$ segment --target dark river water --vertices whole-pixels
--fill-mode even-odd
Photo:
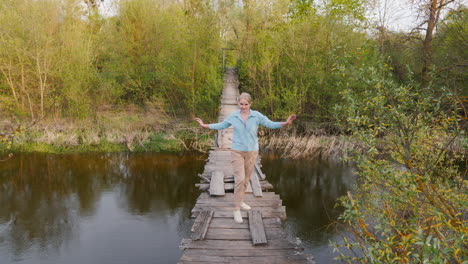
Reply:
[[[20,154],[8,161],[0,163],[0,264],[35,264],[39,263],[56,264],[78,264],[176,263],[182,253],[178,247],[182,238],[190,236],[190,229],[193,222],[190,218],[190,212],[199,194],[194,184],[199,182],[198,173],[202,173],[206,155],[151,154],[85,154],[63,155],[41,154]],[[270,155],[262,157],[263,171],[287,207],[287,219],[284,226],[292,236],[301,240],[306,252],[313,253],[318,263],[331,263],[333,255],[328,247],[329,241],[338,238],[337,231],[328,225],[338,217],[339,210],[334,207],[336,198],[346,193],[352,186],[354,179],[351,168],[338,162],[288,160]]]

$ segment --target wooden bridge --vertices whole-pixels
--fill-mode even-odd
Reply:
[[[233,197],[234,181],[230,148],[232,141],[233,128],[218,131],[213,149],[209,155],[209,159],[205,166],[203,174],[199,175],[202,181],[196,186],[205,191],[200,194],[192,211],[192,217],[196,218],[192,228],[192,237],[183,239],[180,246],[184,251],[179,263],[279,263],[315,263],[312,256],[303,253],[303,248],[289,238],[282,226],[282,222],[286,217],[286,209],[279,196],[273,192],[268,192],[273,186],[266,181],[266,177],[261,171],[260,159],[258,160],[248,186],[244,201],[253,208],[249,211],[242,211],[243,223],[239,224],[234,221],[233,216],[234,204]],[[238,108],[236,99],[239,95],[237,72],[233,69],[228,69],[225,74],[225,83],[221,100],[221,108],[219,121],[223,120]]]

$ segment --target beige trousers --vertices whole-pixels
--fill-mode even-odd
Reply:
[[[251,177],[252,172],[258,156],[258,151],[242,151],[232,150],[232,164],[235,182],[234,193],[234,201],[235,207],[240,207],[243,201],[244,196],[246,189]]]

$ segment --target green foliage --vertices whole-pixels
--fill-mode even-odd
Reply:
[[[89,90],[95,85],[96,75],[93,69],[93,58],[94,54],[92,36],[88,31],[86,23],[82,18],[84,11],[79,5],[78,1],[69,0],[65,1],[9,1],[0,7],[3,15],[0,19],[1,30],[0,47],[0,60],[1,80],[3,81],[2,92],[6,92],[3,87],[8,88],[16,103],[16,107],[23,112],[28,112],[31,118],[43,117],[47,114],[60,113],[81,117],[89,115],[91,111],[91,105]]]
[[[165,135],[160,133],[156,133],[151,136],[149,141],[140,146],[135,147],[135,151],[140,151],[159,152],[163,151],[168,152],[175,151],[179,151],[182,149],[181,144],[181,142],[177,139],[173,137],[168,137],[168,135]]]
[[[434,73],[435,83],[452,87],[453,92],[463,96],[467,96],[466,82],[468,75],[466,70],[468,59],[468,45],[465,37],[468,36],[468,7],[460,7],[459,9],[451,11],[445,19],[439,25],[434,43],[437,48],[434,52],[434,62],[437,68],[436,72]]]
[[[118,99],[125,103],[132,103],[140,105],[149,100],[164,99],[169,110],[176,114],[186,114],[190,112],[204,112],[212,115],[217,105],[215,101],[219,95],[222,87],[220,75],[218,69],[221,48],[219,38],[217,34],[216,16],[205,1],[195,1],[184,10],[179,5],[174,3],[164,4],[154,0],[130,0],[121,2],[119,13],[107,27],[110,33],[104,38],[106,43],[110,43],[102,54],[100,59],[102,66],[102,76],[106,82],[119,87]]]
[[[377,47],[364,34],[357,31],[354,26],[349,25],[345,16],[334,15],[330,6],[314,6],[310,1],[293,1],[288,7],[266,14],[261,11],[265,7],[259,6],[249,6],[249,13],[252,17],[245,17],[245,23],[248,27],[239,40],[240,60],[241,89],[248,91],[254,96],[254,107],[270,114],[274,117],[285,117],[292,112],[305,116],[313,116],[315,120],[328,121],[333,117],[333,106],[340,101],[339,93],[342,89],[341,84],[349,82],[358,82],[358,77],[347,67],[357,64],[375,64],[378,56],[375,52]],[[344,8],[340,12],[362,11],[357,10],[358,3],[330,2],[331,6],[339,6]],[[283,17],[290,15],[290,20],[284,20]]]
[[[300,20],[309,16],[316,12],[316,10],[313,5],[314,0],[292,0],[290,6],[290,17],[294,20]]]
[[[345,21],[350,22],[364,21],[365,19],[366,6],[370,1],[354,0],[327,0],[325,6],[326,4],[326,10],[330,16],[341,19]]]
[[[356,161],[361,184],[357,189],[355,194],[341,199],[341,203],[346,209],[341,218],[351,232],[351,236],[344,239],[344,243],[334,246],[341,253],[340,259],[350,262],[361,263],[460,263],[468,257],[466,241],[468,231],[466,222],[468,202],[467,182],[461,177],[461,173],[456,164],[465,158],[462,153],[448,151],[457,140],[467,137],[458,127],[460,121],[453,96],[450,92],[440,89],[436,94],[430,89],[423,89],[415,83],[402,85],[390,79],[386,67],[360,69],[362,82],[366,84],[365,89],[359,92],[353,91],[352,87],[342,93],[345,102],[335,109],[341,118],[341,125],[359,141],[364,143],[365,154],[357,156]],[[346,254],[347,248],[352,254]]]
[[[189,113],[202,112],[206,117],[215,115],[222,83],[219,67],[221,47],[217,16],[208,1],[193,1],[183,7],[174,1],[164,3],[154,0],[136,0],[120,1],[118,14],[114,17],[103,18],[96,12],[88,12],[80,0],[65,0],[35,1],[27,0],[15,1],[5,0],[0,7],[0,34],[0,94],[3,102],[13,105],[11,113],[25,112],[34,119],[48,116],[82,118],[93,117],[101,105],[132,104],[143,106],[149,101],[166,101],[167,111],[177,115],[185,116]]]

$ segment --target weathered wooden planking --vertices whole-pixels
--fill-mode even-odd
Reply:
[[[223,100],[221,101],[223,104],[230,105],[237,105],[237,101],[235,100]]]
[[[286,214],[285,207],[281,206],[283,207],[281,207],[277,209],[269,209],[261,210],[264,218],[273,218],[277,217],[281,219],[282,220],[286,219]],[[232,208],[229,209],[224,209],[224,211],[215,211],[213,217],[220,218],[230,218],[226,220],[229,221],[234,221]],[[197,208],[193,208],[191,217],[195,218],[197,217],[201,210]],[[247,218],[247,214],[245,211],[241,211],[241,214],[243,218]],[[204,208],[205,210],[209,210],[211,208]]]
[[[272,200],[276,199],[277,200],[281,200],[279,195],[273,192],[263,192],[263,197],[259,198],[254,197],[253,194],[245,194],[244,198],[244,202],[246,200]],[[234,197],[234,193],[225,193],[227,194],[223,197],[215,198],[219,201],[233,201]],[[201,193],[198,198],[199,199],[214,199],[208,195],[210,194],[205,193]]]
[[[224,175],[231,176],[233,175],[233,170],[232,165],[228,164],[230,165],[206,165],[204,168],[204,173],[202,174],[210,174],[215,171],[223,171]]]
[[[199,240],[204,239],[211,221],[214,211],[202,211],[197,217],[193,225],[191,230],[192,232],[192,236],[191,236],[193,240]]]
[[[232,213],[233,205],[233,193],[227,193],[220,197],[211,197],[209,193],[205,192],[200,195],[195,206],[192,211],[192,218],[202,214],[205,209],[214,211],[204,240],[195,240],[183,239],[181,247],[185,249],[179,263],[247,263],[311,263],[296,244],[288,242],[280,219],[286,219],[286,211],[279,196],[271,192],[263,192],[263,197],[258,196],[262,189],[272,189],[272,185],[264,180],[266,176],[260,171],[261,165],[259,156],[250,183],[253,194],[247,193],[243,200],[250,205],[254,211],[261,211],[261,216],[256,220],[247,219],[247,212],[241,211],[244,222],[240,224],[234,222]],[[216,140],[217,144],[210,153],[204,172],[200,177],[204,182],[212,181],[212,173],[216,171],[224,172],[224,187],[231,191],[234,187],[234,181],[230,148],[232,143],[233,129],[229,128],[218,132]],[[234,103],[239,96],[236,71],[228,70],[225,76],[225,85],[223,89],[222,104],[220,110],[219,121],[225,120],[227,116],[237,109]],[[256,246],[252,245],[251,229],[250,224],[258,221],[258,219],[262,220],[265,237],[269,244]],[[204,190],[209,190],[210,186],[206,184],[197,184]]]
[[[248,256],[244,257],[218,256],[213,256],[196,255],[192,256],[183,256],[180,263],[225,263],[248,264],[276,264],[285,263],[289,264],[304,263],[308,259],[304,256],[299,256],[301,255],[296,256],[292,255],[293,256],[270,256],[252,257]]]
[[[208,183],[200,183],[194,185],[203,191],[209,190],[213,181],[212,179],[211,181],[208,185]],[[266,190],[272,189],[273,187],[271,184],[265,181],[260,181],[260,185],[261,189]],[[234,190],[234,186],[235,184],[231,182],[223,182],[224,184],[224,190],[227,191],[232,191]],[[252,194],[253,192],[250,183],[249,183],[246,190],[246,194]]]
[[[213,171],[223,171],[225,174],[224,181],[227,182],[234,182],[234,178],[233,171],[230,166],[232,165],[230,164],[226,164],[216,167],[209,167],[206,171],[205,169],[204,173],[200,175],[207,178],[210,178]],[[267,181],[263,180],[258,180],[261,182],[268,183]],[[256,171],[255,173],[257,176],[258,179],[258,174]]]
[[[287,249],[267,249],[255,247],[250,248],[252,249],[237,249],[235,248],[227,250],[219,249],[186,249],[183,255],[190,256],[202,255],[209,256],[230,256],[234,257],[263,256],[292,256],[296,255],[298,256],[303,255],[303,250],[299,248],[295,250]]]
[[[264,227],[263,224],[262,215],[261,211],[257,210],[252,210],[248,212],[249,225],[252,242],[255,245],[262,245],[267,244],[267,240]]]
[[[255,170],[258,176],[259,174],[259,177],[261,180],[265,180],[266,178],[265,174],[263,174],[260,168],[259,163],[259,162],[255,164],[255,167],[254,172]]]
[[[225,194],[224,172],[216,171],[212,173],[212,175],[211,180],[209,185],[210,187],[209,191],[211,196],[224,196]]]
[[[228,159],[217,159],[213,160],[209,160],[206,164],[205,166],[219,166],[217,167],[230,166],[232,164],[232,160]]]
[[[180,247],[183,249],[253,249],[254,247],[251,241],[245,240],[234,241],[226,240],[212,240],[204,239],[206,240],[193,241],[190,239],[182,239]],[[256,247],[260,248],[269,249],[294,249],[298,248],[298,245],[292,243],[284,239],[278,240],[269,240],[268,243],[269,244],[256,246]]]
[[[211,222],[210,223],[210,228],[219,228],[240,229],[248,229],[248,221],[245,221],[241,224],[233,223],[227,218],[212,218]],[[264,226],[266,229],[271,228],[282,228],[281,220],[278,218],[263,218]]]
[[[250,229],[242,229],[220,228],[210,228],[206,235],[206,239],[219,240],[252,240]],[[280,226],[276,228],[270,228],[265,231],[265,238],[272,239],[282,239],[286,238],[286,234]]]
[[[262,187],[260,183],[259,179],[256,172],[252,172],[251,178],[250,180],[250,184],[252,188],[254,196],[257,197],[261,197],[263,196]]]
[[[198,178],[199,177],[201,178],[203,183],[209,183],[211,181],[211,177],[207,177],[200,174],[198,174]]]
[[[234,205],[232,202],[231,206],[227,207],[221,206],[222,207],[213,206],[209,204],[197,204],[193,207],[192,212],[197,212],[205,210],[212,210],[216,212],[214,213],[223,212],[232,212],[234,207]],[[285,206],[281,206],[276,208],[266,207],[254,207],[254,209],[263,212],[276,212],[281,213],[285,212]],[[241,215],[243,211],[242,210]]]
[[[205,170],[202,175],[203,176],[208,177],[206,178],[211,178],[213,172],[218,171],[219,171],[223,172],[224,176],[224,177],[228,179],[233,178],[233,169],[228,167],[219,167],[217,168],[213,168],[205,169]]]
[[[224,157],[231,156],[231,150],[218,150],[214,151],[210,151],[209,156]]]
[[[252,207],[252,208],[261,207],[266,207],[277,208],[281,206],[283,201],[279,200],[264,200],[258,199],[260,200],[253,200],[248,202],[248,205]],[[196,202],[196,206],[201,206],[222,207],[232,207],[233,205],[233,201],[219,201],[216,199],[208,200],[210,199],[201,199]]]

